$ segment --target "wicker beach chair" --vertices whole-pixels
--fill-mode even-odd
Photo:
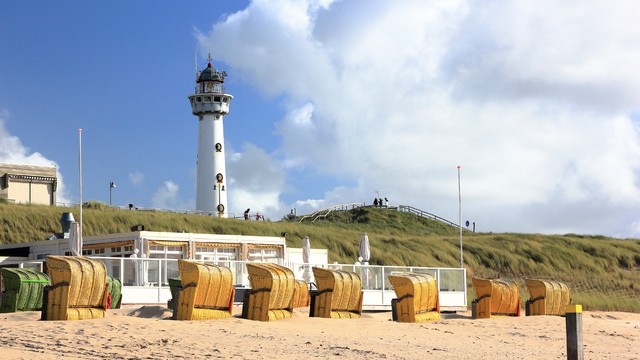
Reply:
[[[530,299],[525,302],[525,312],[526,316],[541,315],[565,315],[565,307],[571,303],[569,287],[565,283],[557,281],[551,280],[524,279],[530,295]]]
[[[474,319],[485,318],[502,315],[509,316],[520,316],[520,299],[517,285],[512,280],[498,279],[489,279],[473,278],[472,282],[478,297],[472,301],[472,315]]]
[[[110,309],[118,309],[121,307],[122,295],[122,285],[121,281],[117,278],[112,277],[107,275],[108,292],[111,296]]]
[[[363,296],[361,279],[358,274],[351,272],[340,270],[333,270],[314,267],[312,268],[317,285],[317,291],[311,292],[310,317],[337,318],[360,318],[362,311],[362,304]]]
[[[168,281],[172,298],[168,300],[167,307],[172,310],[174,310],[175,304],[177,300],[179,289],[182,285],[181,279],[179,278],[169,278]]]
[[[205,320],[227,318],[232,317],[233,301],[235,292],[231,270],[227,267],[201,263],[187,260],[179,259],[178,264],[182,286],[177,288],[177,295],[173,303],[173,320]]]
[[[52,285],[45,287],[42,314],[42,320],[79,320],[105,317],[108,297],[108,288],[105,264],[101,261],[81,256],[46,256],[46,262]]]
[[[296,281],[293,273],[290,269],[271,263],[247,263],[247,269],[252,289],[246,292],[243,304],[242,317],[250,320],[269,321],[291,318],[293,309],[293,299],[296,286]]]
[[[42,304],[44,287],[49,284],[49,279],[47,275],[37,270],[28,268],[2,268],[3,291],[0,295],[0,313],[23,311],[41,310]]]
[[[391,284],[396,294],[397,299],[392,299],[392,316],[394,321],[403,322],[423,322],[441,320],[440,312],[438,288],[434,277],[428,274],[404,273],[406,274],[392,275],[388,277]]]
[[[307,283],[303,280],[296,280],[294,295],[293,304],[293,308],[308,307],[310,303],[309,289]]]

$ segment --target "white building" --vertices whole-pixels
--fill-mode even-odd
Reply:
[[[56,168],[50,167],[9,164],[0,164],[0,199],[5,199],[12,203],[37,204],[55,206],[56,202],[57,181]]]

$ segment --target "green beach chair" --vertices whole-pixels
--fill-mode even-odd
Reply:
[[[43,290],[45,286],[49,285],[49,279],[47,275],[37,270],[29,268],[2,268],[3,291],[0,297],[0,313],[41,310],[43,299]]]

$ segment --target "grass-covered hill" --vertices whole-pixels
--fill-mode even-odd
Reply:
[[[281,221],[277,222],[250,221],[171,213],[114,209],[104,206],[83,209],[84,236],[131,231],[132,225],[143,224],[148,231],[163,231],[277,236],[286,231],[287,247],[301,247],[301,238],[309,235],[313,248],[328,248],[330,262],[353,263],[358,256],[358,243],[361,232],[368,233],[371,245],[371,264],[452,267],[459,267],[459,234],[457,229],[436,221],[397,211],[367,207],[331,213],[325,220],[301,223]],[[523,304],[527,294],[522,278],[529,277],[555,279],[567,282],[570,286],[574,303],[582,304],[586,309],[616,310],[640,312],[640,239],[621,240],[600,236],[562,235],[471,233],[465,231],[463,235],[464,262],[467,269],[470,301],[475,296],[471,287],[471,276],[513,278],[519,283]],[[54,233],[62,231],[59,221],[62,213],[71,211],[78,219],[80,209],[26,205],[0,204],[0,243],[15,243],[42,240]]]

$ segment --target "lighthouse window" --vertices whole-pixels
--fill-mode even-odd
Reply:
[[[196,96],[196,102],[200,103],[201,101],[202,103],[202,99],[199,95],[197,98]]]
[[[219,96],[215,96],[214,98],[214,102],[220,102],[221,98]]]
[[[205,102],[211,102],[211,97],[210,96],[206,96],[205,98]]]
[[[226,98],[223,98],[223,102],[226,103],[228,102],[228,98],[224,97]]]

